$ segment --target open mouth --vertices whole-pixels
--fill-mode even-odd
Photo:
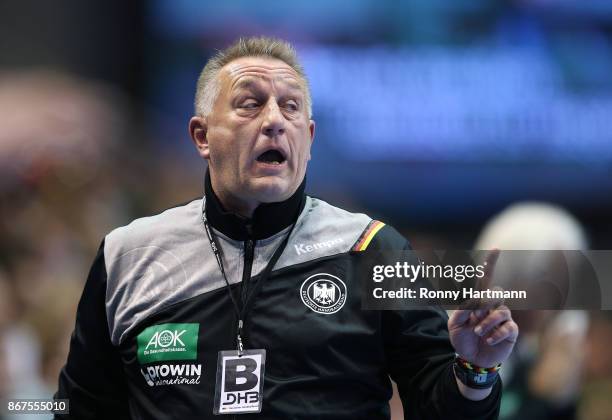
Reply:
[[[278,150],[271,149],[261,154],[257,159],[258,163],[259,162],[276,165],[280,165],[286,161],[286,159],[282,153]]]

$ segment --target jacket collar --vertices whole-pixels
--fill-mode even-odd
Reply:
[[[207,218],[212,227],[213,227],[232,239],[239,240],[253,239],[257,240],[269,237],[283,230],[295,222],[305,205],[305,178],[294,194],[285,201],[272,203],[262,203],[256,209],[251,219],[225,210],[212,188],[208,169],[205,178],[205,194],[206,202],[205,209]]]

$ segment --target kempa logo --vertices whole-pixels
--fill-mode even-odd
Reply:
[[[197,345],[199,329],[199,324],[195,323],[187,323],[185,324],[162,324],[149,327],[139,334],[137,338],[138,350],[137,354],[139,362],[143,364],[159,361],[174,360],[195,360],[197,357]]]
[[[343,242],[343,238],[337,238],[331,240],[317,243],[309,244],[296,244],[294,245],[297,255],[308,253],[321,249],[326,248],[331,248],[332,246]]]

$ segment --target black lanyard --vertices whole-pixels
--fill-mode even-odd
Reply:
[[[215,256],[222,275],[225,281],[227,290],[234,307],[238,320],[237,343],[237,348],[240,356],[243,351],[242,335],[243,321],[253,305],[255,297],[260,292],[264,282],[269,276],[276,263],[285,249],[296,223],[292,225],[288,233],[274,253],[266,266],[261,273],[260,278],[255,285],[251,292],[247,297],[242,308],[240,308],[233,294],[227,277],[224,268],[219,247],[214,234],[207,221],[204,206],[202,209],[202,221],[213,252]]]

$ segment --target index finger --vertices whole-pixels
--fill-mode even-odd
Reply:
[[[492,282],[495,266],[498,260],[501,251],[497,248],[493,248],[488,252],[483,265],[485,266],[484,270],[484,274],[482,278],[478,282],[477,286],[477,290],[481,291],[490,288]]]
[[[487,252],[484,263],[484,274],[478,281],[476,285],[476,290],[481,291],[492,288],[491,287],[495,266],[501,252],[498,248],[494,248]],[[480,297],[482,298],[473,298],[463,302],[461,306],[461,309],[473,311],[480,310],[487,310],[495,308],[503,303],[503,299],[489,299]]]

